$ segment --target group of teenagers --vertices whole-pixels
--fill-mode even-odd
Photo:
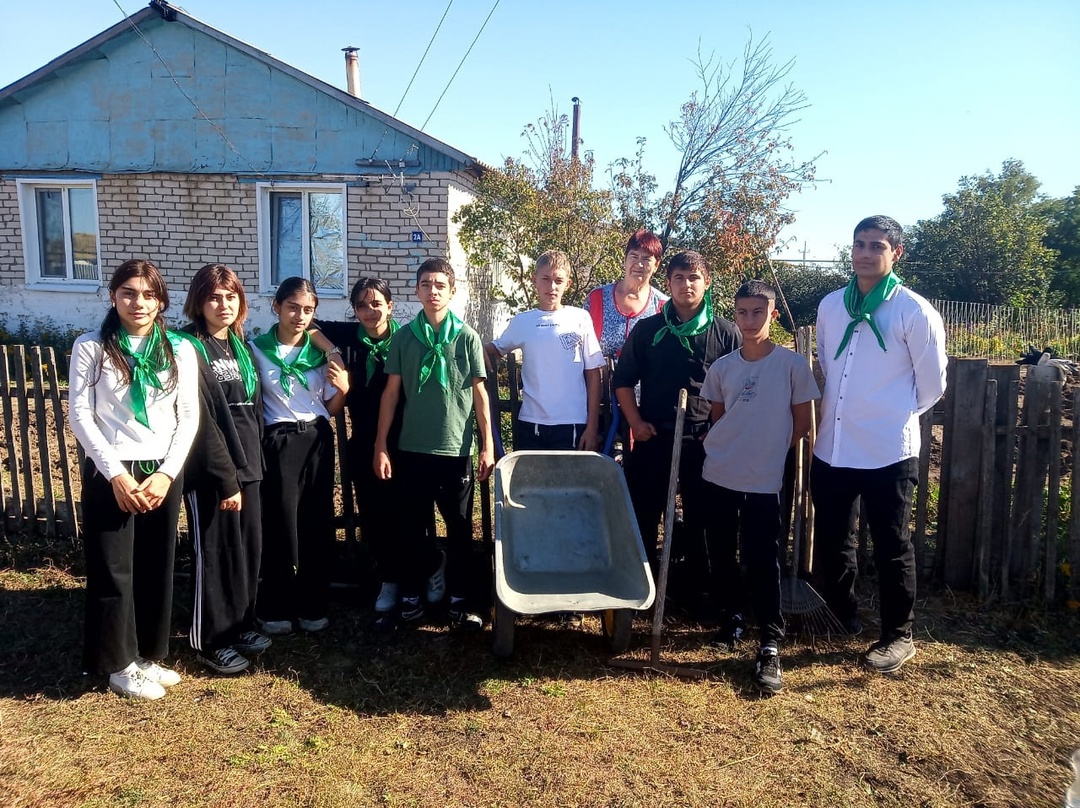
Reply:
[[[657,235],[640,229],[626,243],[622,278],[587,294],[584,309],[561,304],[570,282],[569,259],[559,251],[544,252],[534,263],[537,308],[516,315],[490,344],[449,309],[455,290],[454,268],[444,259],[427,259],[416,271],[415,295],[422,309],[406,324],[395,321],[391,289],[383,279],[362,276],[351,290],[352,320],[316,320],[318,296],[310,281],[294,276],[278,285],[272,307],[278,321],[258,338],[245,340],[246,299],[235,272],[217,263],[195,273],[183,308],[190,323],[176,332],[165,327],[169,290],[151,262],[132,259],[117,267],[109,284],[111,306],[99,330],[78,337],[71,352],[69,411],[72,427],[86,454],[82,495],[86,564],[85,671],[108,676],[110,690],[124,696],[158,700],[181,676],[161,663],[168,654],[177,521],[184,501],[194,552],[194,601],[189,638],[200,663],[221,674],[238,674],[279,635],[326,629],[334,539],[333,416],[347,408],[350,426],[347,448],[362,540],[371,549],[379,582],[373,627],[380,632],[439,613],[458,631],[482,630],[491,587],[491,562],[473,549],[473,481],[491,475],[496,447],[485,381],[503,354],[522,351],[522,404],[512,437],[514,450],[597,450],[600,445],[601,367],[613,362],[612,388],[624,423],[623,469],[648,560],[656,572],[658,535],[676,439],[681,442],[679,481],[688,556],[710,574],[709,590],[722,616],[721,641],[740,635],[747,600],[761,635],[752,681],[764,694],[781,691],[781,502],[787,452],[810,431],[813,400],[822,398],[820,429],[811,470],[816,532],[815,572],[829,606],[850,634],[861,633],[854,588],[857,567],[852,519],[859,497],[868,516],[879,580],[881,635],[861,659],[872,671],[894,672],[914,655],[915,558],[908,527],[920,449],[918,419],[944,392],[946,362],[942,321],[929,303],[906,288],[892,270],[903,251],[901,227],[887,216],[862,220],[854,231],[851,283],[825,297],[818,310],[817,346],[825,383],[823,395],[806,359],[769,338],[777,314],[775,289],[763,281],[746,281],[735,294],[733,322],[713,313],[709,269],[700,253],[680,251],[664,264],[669,296],[652,284],[664,251]],[[675,435],[676,400],[684,387],[689,394],[682,435]],[[445,541],[436,541],[431,514],[437,507],[445,526]]]

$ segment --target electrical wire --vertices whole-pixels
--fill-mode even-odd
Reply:
[[[437,109],[446,93],[481,35],[485,29],[494,12],[497,8],[501,0],[496,0],[465,54],[450,78],[424,123],[419,130],[423,132]]]

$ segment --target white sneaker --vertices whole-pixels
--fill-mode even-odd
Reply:
[[[262,634],[274,636],[291,634],[293,630],[293,625],[291,621],[285,620],[278,620],[266,621],[257,619],[256,623]]]
[[[140,658],[136,658],[135,663],[146,678],[166,688],[177,685],[181,680],[180,675],[175,671],[164,667],[153,661]]]
[[[437,603],[442,601],[445,595],[446,590],[445,571],[447,560],[447,556],[445,551],[440,551],[441,560],[439,566],[431,575],[428,580],[427,585],[426,598],[429,603]]]
[[[300,617],[297,622],[301,630],[308,632],[318,632],[323,630],[329,626],[329,620],[326,616],[312,620],[308,620]]]
[[[375,603],[375,611],[378,613],[387,613],[393,611],[397,605],[398,595],[398,586],[396,583],[384,582]]]
[[[109,675],[109,689],[120,696],[148,700],[156,700],[162,698],[166,695],[165,688],[156,682],[150,680],[134,662],[122,670]]]

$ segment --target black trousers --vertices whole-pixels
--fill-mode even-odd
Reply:
[[[200,489],[189,492],[185,498],[195,557],[193,610],[189,642],[195,650],[210,652],[230,645],[238,639],[241,632],[252,627],[262,553],[262,510],[260,481],[242,484],[242,508],[239,512],[219,510],[220,499],[214,490]]]
[[[578,442],[585,428],[585,424],[542,425],[518,420],[515,426],[514,435],[514,450],[576,450]]]
[[[269,621],[323,618],[327,612],[334,537],[333,518],[334,466],[332,429],[326,419],[320,418],[302,427],[291,424],[268,426],[263,441],[266,470],[262,484],[263,518],[262,580],[257,596],[257,611],[260,618]]]
[[[861,497],[867,513],[878,577],[882,638],[891,639],[911,633],[916,592],[916,573],[914,547],[911,541],[909,523],[918,472],[918,459],[913,457],[879,469],[857,469],[832,466],[814,457],[811,468],[811,489],[815,511],[814,570],[823,594],[832,611],[842,620],[855,616],[857,607],[854,586],[857,575],[857,553],[856,540],[849,528],[851,510],[856,497]]]
[[[784,638],[785,625],[781,610],[780,566],[778,541],[781,518],[779,494],[748,493],[735,491],[707,482],[711,494],[709,511],[710,529],[706,533],[710,560],[713,596],[728,616],[740,612],[743,601],[742,584],[736,557],[737,552],[748,573],[751,589],[750,596],[762,643],[779,642]]]
[[[161,507],[143,514],[125,513],[117,504],[110,483],[88,459],[83,468],[82,498],[86,568],[86,607],[84,633],[84,669],[91,673],[108,674],[124,669],[138,657],[159,661],[167,655],[170,631],[176,534],[183,484],[182,476],[175,479]],[[140,482],[149,476],[133,463],[133,475]]]
[[[446,527],[447,564],[446,573],[448,594],[475,603],[484,596],[485,586],[474,549],[472,536],[473,472],[471,457],[445,456],[401,451],[397,453],[394,471],[402,497],[408,497],[403,512],[403,529],[400,534],[402,557],[409,561],[400,581],[402,597],[412,597],[422,594],[427,579],[438,566],[440,559],[429,527],[432,505],[438,508]]]
[[[399,483],[396,472],[396,452],[391,450],[391,461],[396,473],[390,480],[381,480],[375,475],[372,462],[374,450],[373,444],[367,444],[352,440],[348,445],[350,468],[357,507],[358,523],[361,539],[372,553],[378,578],[382,582],[399,583],[402,577],[406,560],[402,553],[403,544],[398,537],[403,510],[399,496]]]
[[[645,441],[635,440],[631,452],[624,460],[625,477],[641,535],[650,564],[655,572],[658,562],[658,530],[666,508],[674,435],[670,432],[662,432]],[[680,462],[679,487],[683,508],[683,531],[675,536],[681,546],[673,546],[673,555],[685,555],[690,568],[703,571],[708,568],[709,561],[705,547],[705,533],[712,529],[708,521],[709,485],[701,476],[705,453],[702,442],[694,438],[683,438]]]

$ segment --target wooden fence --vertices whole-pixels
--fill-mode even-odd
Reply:
[[[1080,599],[1080,575],[1069,574],[1080,567],[1080,492],[1072,485],[1073,449],[1080,440],[1080,420],[1072,416],[1080,406],[1080,387],[1076,388],[1066,411],[1062,380],[1056,370],[1034,366],[991,365],[984,359],[950,359],[947,396],[922,418],[920,478],[912,520],[918,567],[923,580],[977,593],[985,599],[1039,599],[1049,602]],[[51,348],[0,346],[0,403],[5,429],[0,451],[0,533],[33,532],[43,536],[76,538],[79,530],[79,452],[67,425],[66,392],[60,385],[55,356]],[[507,435],[520,406],[518,365],[512,355],[498,376],[493,374],[487,387],[499,417],[492,426]],[[813,510],[806,484],[808,462],[803,463],[793,491],[790,523],[804,537],[801,567],[808,568],[813,540]],[[351,550],[358,548],[352,487],[341,485],[337,525]],[[344,414],[336,419],[338,480],[351,479],[344,445],[349,431]],[[485,484],[480,489],[481,528],[486,539],[491,535],[490,492]],[[811,329],[800,329],[799,350],[809,355],[813,339]],[[861,528],[861,564],[870,564],[866,531]],[[605,416],[610,416],[610,398],[604,393]]]

